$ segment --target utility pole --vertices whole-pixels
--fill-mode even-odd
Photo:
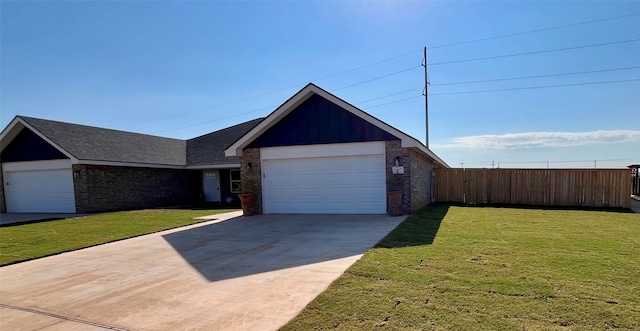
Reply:
[[[430,84],[428,77],[427,64],[427,48],[425,45],[424,50],[424,56],[422,65],[424,68],[424,74],[425,84],[423,92],[423,94],[425,98],[425,117],[426,137],[425,144],[428,149],[429,147],[429,139],[428,106],[428,87]]]

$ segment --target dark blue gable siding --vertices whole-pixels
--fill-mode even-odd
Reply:
[[[355,115],[318,95],[314,94],[246,147],[251,148],[320,144],[397,140],[398,138]]]
[[[45,141],[37,135],[27,128],[23,128],[11,142],[2,152],[0,156],[0,161],[5,162],[31,161],[44,160],[67,159],[68,157]]]

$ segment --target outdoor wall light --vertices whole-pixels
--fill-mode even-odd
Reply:
[[[73,173],[73,175],[74,179],[78,179],[80,176],[80,172],[79,170],[75,170]]]
[[[395,159],[395,166],[399,166],[400,161],[400,157],[398,155]]]
[[[246,167],[249,172],[252,168],[252,164],[253,163],[249,162]]]

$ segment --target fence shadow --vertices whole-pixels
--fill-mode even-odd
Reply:
[[[472,208],[509,208],[522,209],[545,210],[556,210],[579,211],[596,211],[601,212],[624,213],[635,213],[631,208],[615,207],[601,207],[579,206],[561,206],[539,205],[515,204],[509,204],[505,203],[501,204],[497,203],[477,204],[451,203],[447,203],[447,205]],[[633,206],[633,199],[632,204]]]
[[[427,207],[415,215],[409,217],[379,242],[375,247],[378,248],[390,248],[414,246],[428,245],[432,244],[437,235],[442,221],[447,214],[450,206],[446,204],[435,204]]]

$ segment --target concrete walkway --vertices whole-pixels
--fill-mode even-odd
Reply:
[[[252,217],[239,217],[240,212],[219,215],[217,220],[0,268],[0,329],[5,330],[244,330],[276,330],[298,314],[305,305],[325,289],[366,251],[401,222],[405,218],[380,215],[260,215]]]

